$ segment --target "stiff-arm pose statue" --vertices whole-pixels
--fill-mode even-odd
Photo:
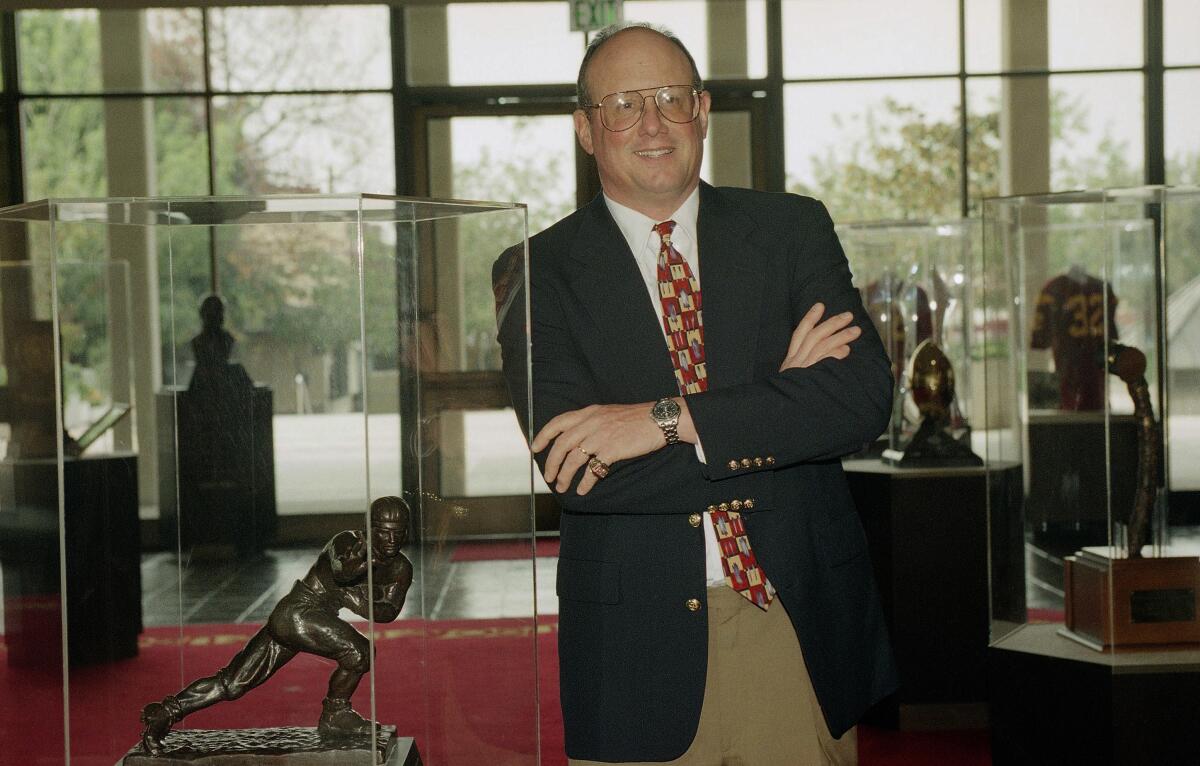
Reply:
[[[392,495],[375,499],[370,508],[371,526],[369,539],[361,530],[344,530],[333,537],[324,547],[309,572],[277,603],[266,624],[226,666],[211,676],[196,680],[179,692],[144,707],[140,717],[144,725],[142,748],[149,754],[161,753],[163,739],[174,724],[193,712],[223,701],[236,699],[260,685],[301,651],[337,661],[338,666],[331,676],[317,729],[322,740],[342,740],[370,733],[370,724],[351,708],[350,699],[371,662],[369,639],[337,615],[342,607],[381,624],[395,620],[400,613],[413,577],[412,562],[400,552],[408,534],[410,511],[405,501]],[[372,574],[372,588],[368,589],[368,565]]]

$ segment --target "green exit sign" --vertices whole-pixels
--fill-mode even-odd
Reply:
[[[619,22],[623,21],[623,0],[569,0],[571,21],[570,31],[595,31]]]

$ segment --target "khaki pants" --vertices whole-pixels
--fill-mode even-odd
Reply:
[[[777,598],[765,612],[726,586],[708,588],[709,653],[706,686],[697,734],[687,751],[679,758],[665,763],[677,766],[854,766],[857,762],[856,732],[852,729],[839,739],[832,738],[819,708],[795,633],[781,602]],[[600,762],[570,759],[569,766],[600,766]]]

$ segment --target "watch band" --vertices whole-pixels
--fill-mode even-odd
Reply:
[[[651,411],[651,416],[663,433],[667,445],[672,445],[679,442],[678,427],[680,412],[679,406],[669,397],[664,397],[656,402]]]
[[[678,443],[679,439],[678,434],[678,420],[674,422],[665,423],[661,422],[658,423],[666,439],[667,445],[672,445]]]

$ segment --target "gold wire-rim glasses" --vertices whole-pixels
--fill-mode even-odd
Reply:
[[[680,84],[678,85],[666,85],[638,90],[612,92],[604,96],[596,103],[579,103],[580,108],[589,109],[598,109],[603,127],[612,132],[621,132],[633,128],[641,119],[644,113],[647,96],[644,92],[653,90],[653,98],[660,115],[666,120],[676,124],[687,124],[698,118],[700,101],[700,91],[692,84]],[[634,106],[631,96],[638,96],[637,111],[631,109],[625,114],[634,115],[627,125],[615,127],[610,113],[614,110],[611,104],[606,108],[605,103],[617,97],[624,97],[630,107]],[[682,117],[688,112],[679,105],[685,97],[691,100],[690,116]],[[672,96],[678,96],[677,101],[667,101]],[[621,114],[621,121],[629,118]]]

